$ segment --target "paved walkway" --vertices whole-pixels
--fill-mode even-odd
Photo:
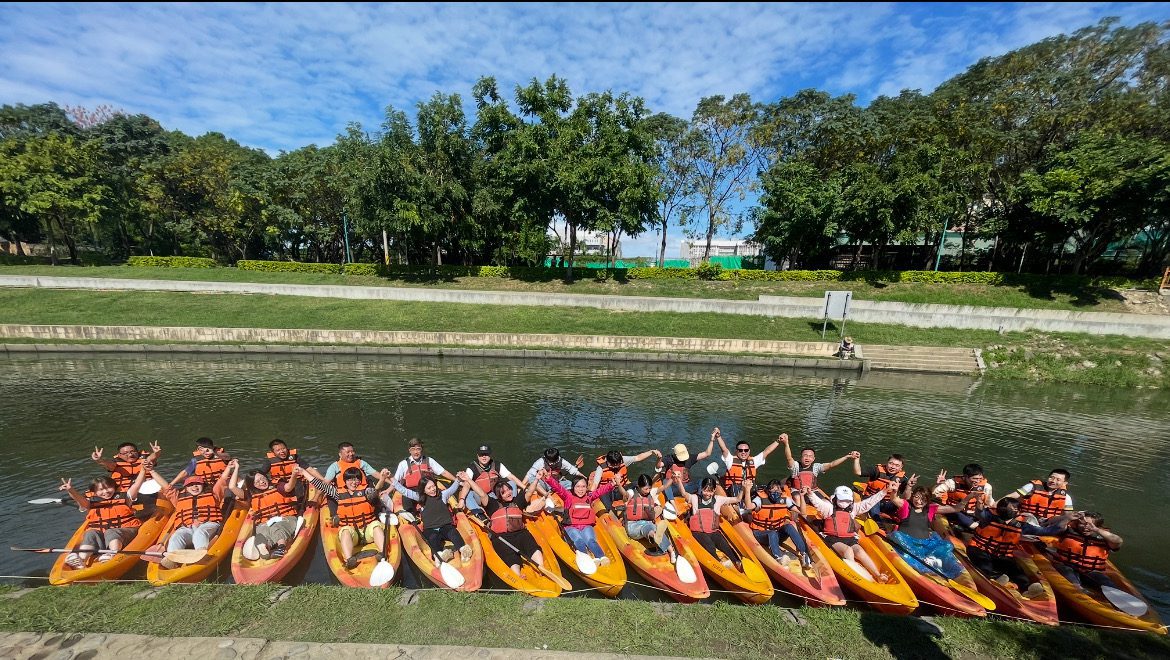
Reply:
[[[482,660],[605,660],[651,658],[646,656],[567,652],[543,650],[502,649],[461,646],[431,646],[293,642],[249,638],[217,637],[181,638],[120,634],[42,633],[0,633],[0,658],[16,660],[129,660],[136,658],[243,660],[274,660],[286,658],[333,660],[397,659],[406,660],[460,660],[467,658]]]

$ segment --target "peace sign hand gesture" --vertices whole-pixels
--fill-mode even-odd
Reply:
[[[72,489],[71,478],[67,479],[65,478],[61,478],[61,484],[58,489],[60,491],[67,491]]]
[[[102,448],[95,447],[94,451],[91,454],[91,458],[94,462],[101,460],[104,449]]]

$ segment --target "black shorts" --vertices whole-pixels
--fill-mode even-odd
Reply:
[[[515,547],[525,556],[531,558],[534,553],[540,550],[538,543],[527,529],[521,529],[517,531],[494,535],[492,539],[492,545],[504,563],[510,566],[520,564],[522,560],[517,552],[504,543],[505,540]]]
[[[825,536],[825,543],[831,547],[834,543],[841,543],[847,546],[854,546],[858,545],[858,541],[856,537],[845,537]]]

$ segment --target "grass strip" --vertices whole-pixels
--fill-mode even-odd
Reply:
[[[1069,626],[1053,628],[1010,622],[935,618],[944,633],[941,638],[930,636],[914,618],[884,615],[862,610],[800,608],[807,625],[794,625],[780,607],[730,604],[671,606],[641,601],[567,597],[543,602],[534,611],[524,607],[533,600],[518,594],[456,593],[437,590],[420,591],[415,605],[399,605],[402,589],[360,590],[324,585],[297,586],[285,600],[269,603],[278,586],[247,587],[221,584],[175,585],[160,589],[153,599],[134,599],[145,586],[109,584],[37,589],[16,599],[0,599],[0,631],[162,634],[170,636],[232,636],[294,641],[473,646],[632,654],[746,658],[836,657],[856,659],[921,658],[1163,658],[1170,655],[1167,638],[1148,634]]]
[[[568,307],[530,307],[396,301],[329,299],[266,295],[120,291],[80,291],[36,289],[0,289],[0,323],[17,324],[116,325],[393,330],[448,332],[533,333],[820,341],[821,321],[702,313],[634,312]],[[1170,356],[1163,341],[1111,336],[1014,332],[1001,335],[992,331],[848,323],[848,330],[860,345],[956,346],[986,349],[990,377],[1122,387],[1170,388]]]

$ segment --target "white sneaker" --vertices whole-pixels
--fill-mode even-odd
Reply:
[[[1011,582],[1010,578],[1006,575],[1001,575],[994,579],[998,584],[1005,587]]]
[[[1041,583],[1037,582],[1036,583],[1032,583],[1024,593],[1023,596],[1029,599],[1034,599],[1046,595],[1046,591]]]
[[[461,558],[465,563],[471,560],[473,553],[473,548],[469,545],[464,545],[460,550]]]
[[[66,557],[65,564],[69,567],[76,570],[84,567],[84,562],[77,553],[71,553]]]
[[[104,563],[110,561],[116,555],[107,553],[108,554],[99,554],[97,561],[100,563]]]

